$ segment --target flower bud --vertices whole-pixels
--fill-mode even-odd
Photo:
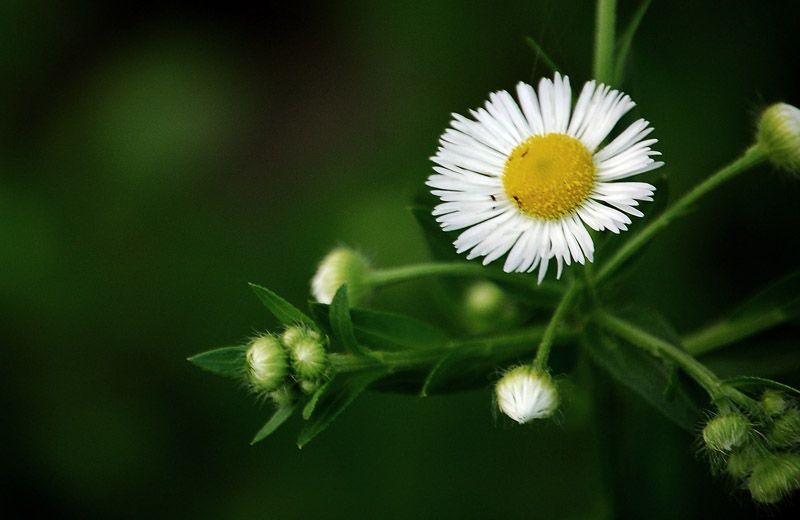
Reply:
[[[772,417],[779,415],[784,412],[787,406],[787,402],[783,394],[779,391],[772,389],[768,389],[764,391],[759,402],[761,408],[767,416]]]
[[[278,408],[283,408],[289,406],[295,402],[295,393],[291,383],[285,383],[268,394]]]
[[[800,410],[796,409],[790,409],[783,415],[775,419],[771,429],[767,433],[766,438],[773,446],[780,447],[788,447],[800,443]]]
[[[763,503],[775,503],[789,493],[800,488],[800,455],[787,453],[767,455],[755,466],[748,482],[748,487],[754,500]]]
[[[758,142],[766,154],[768,159],[777,167],[795,173],[800,173],[800,109],[785,103],[777,103],[766,109],[762,115],[758,124]]]
[[[522,424],[534,419],[550,417],[558,406],[558,395],[555,384],[549,374],[545,372],[530,366],[522,365],[514,368],[506,373],[497,384],[495,389],[498,406],[502,412],[515,421]]]
[[[726,414],[717,416],[710,420],[703,429],[702,435],[706,445],[711,450],[723,452],[728,452],[733,448],[743,445],[747,438],[750,432],[750,425],[747,419],[743,415],[737,414]]]
[[[307,395],[311,395],[315,393],[320,386],[320,380],[306,380],[304,379],[299,381],[298,385],[303,393]]]
[[[348,248],[341,247],[333,250],[321,261],[311,283],[311,291],[314,298],[321,303],[331,303],[340,286],[347,282],[350,300],[353,304],[366,295],[368,288],[367,278],[370,268],[368,261],[362,254]]]
[[[287,375],[288,367],[285,351],[279,340],[272,336],[266,335],[257,338],[251,342],[246,355],[247,365],[247,375],[253,387],[259,390],[269,391],[277,388]]]
[[[742,449],[731,453],[727,465],[727,470],[730,475],[738,479],[746,479],[750,474],[759,461],[763,458],[763,453],[757,449],[751,446],[747,446]]]
[[[511,325],[516,316],[517,310],[513,303],[507,298],[503,290],[496,284],[486,281],[480,281],[470,285],[464,294],[464,316],[466,324],[470,331],[474,333],[483,333],[506,328]]]
[[[315,381],[324,374],[328,361],[323,339],[318,332],[303,326],[288,327],[281,338],[289,353],[292,368],[295,375],[302,380]]]

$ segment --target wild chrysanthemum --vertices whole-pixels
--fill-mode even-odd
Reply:
[[[537,94],[529,84],[517,84],[518,103],[505,90],[491,94],[484,108],[469,112],[474,120],[455,114],[450,126],[441,137],[438,152],[432,159],[437,165],[426,183],[442,201],[433,211],[444,231],[465,229],[454,243],[459,253],[469,251],[468,259],[483,257],[485,265],[508,253],[504,271],[531,272],[538,267],[540,283],[545,275],[551,258],[556,260],[560,277],[564,263],[593,261],[594,245],[586,227],[620,233],[631,221],[628,215],[643,216],[636,207],[640,201],[651,201],[655,188],[647,183],[618,181],[663,166],[651,157],[660,153],[649,148],[657,139],[644,139],[652,130],[648,121],[640,118],[602,148],[598,148],[622,116],[636,104],[628,96],[594,81],[586,83],[573,110],[569,79],[556,73],[554,80],[541,79]]]

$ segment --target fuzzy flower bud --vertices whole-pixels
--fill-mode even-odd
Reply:
[[[247,366],[247,375],[253,387],[259,390],[270,391],[276,389],[286,377],[288,370],[286,355],[280,341],[274,337],[266,335],[253,340],[246,354]]]
[[[367,279],[370,269],[367,259],[361,254],[351,249],[342,247],[332,250],[320,263],[311,283],[311,291],[314,298],[321,303],[331,303],[337,291],[344,282],[348,284],[350,302],[355,303],[367,293],[368,289]]]
[[[282,339],[289,353],[292,369],[296,376],[303,380],[314,381],[323,376],[328,361],[323,339],[319,333],[311,329],[301,326],[294,326],[288,328],[283,334]]]
[[[740,479],[746,479],[750,474],[759,461],[763,458],[763,454],[757,449],[751,446],[748,446],[741,450],[733,452],[728,459],[727,466],[728,473],[735,478]]]
[[[773,389],[768,389],[764,391],[759,402],[761,408],[767,416],[772,417],[782,414],[787,409],[787,401],[782,393]]]
[[[704,428],[702,434],[705,443],[708,448],[715,451],[726,452],[730,451],[732,448],[740,446],[746,441],[750,431],[750,425],[747,419],[743,415],[735,414],[727,414],[715,417],[708,422]]]
[[[295,393],[291,384],[285,383],[269,393],[271,399],[278,408],[283,408],[291,405],[295,399]]]
[[[800,410],[796,409],[791,409],[775,420],[772,427],[766,436],[767,440],[773,445],[779,447],[788,447],[800,443]]]
[[[770,455],[764,458],[755,466],[748,482],[748,487],[754,500],[763,503],[776,503],[789,493],[800,488],[800,455],[787,453]]]
[[[498,406],[502,412],[520,424],[525,423],[533,419],[550,417],[558,406],[558,396],[555,384],[549,374],[530,366],[522,365],[514,368],[506,373],[497,384],[495,389]]]
[[[785,103],[777,103],[766,109],[762,115],[758,124],[758,143],[762,147],[768,158],[775,166],[793,173],[800,173],[800,109]]]

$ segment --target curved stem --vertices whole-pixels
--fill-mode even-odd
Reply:
[[[613,65],[614,61],[613,56],[614,52],[615,38],[616,0],[598,0],[596,7],[595,42],[594,43],[594,77],[600,83],[608,84],[612,81]]]
[[[659,231],[666,226],[675,218],[681,215],[687,208],[701,197],[729,179],[746,170],[761,163],[765,158],[764,151],[757,145],[752,145],[742,156],[713,174],[704,181],[696,186],[663,212],[638,233],[630,239],[601,267],[596,276],[595,281],[599,283],[621,266],[623,262],[642,246]]]
[[[730,400],[749,410],[754,409],[755,403],[749,398],[734,388],[724,384],[714,373],[684,350],[673,344],[654,336],[626,321],[598,310],[594,315],[595,321],[602,327],[632,344],[645,350],[655,357],[669,359],[679,365],[687,374],[698,382],[709,394],[713,402],[723,402]]]
[[[581,287],[580,283],[574,281],[562,298],[555,310],[542,336],[535,359],[533,361],[533,366],[541,370],[545,369],[551,348],[558,328],[567,312],[571,309],[572,303]]]

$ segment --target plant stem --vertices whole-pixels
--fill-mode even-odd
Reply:
[[[443,263],[431,262],[393,268],[375,270],[368,276],[367,283],[374,286],[385,286],[421,278],[433,276],[478,277],[492,279],[513,284],[555,296],[560,296],[562,291],[549,285],[538,285],[535,278],[525,274],[507,273],[478,264],[461,262]]]
[[[535,357],[533,361],[533,366],[541,370],[545,369],[549,355],[557,330],[565,315],[571,308],[572,302],[582,286],[579,282],[574,281],[562,298],[555,310],[543,334]]]
[[[635,346],[642,348],[657,358],[668,359],[679,365],[687,374],[698,382],[709,394],[712,401],[725,403],[729,399],[748,409],[752,409],[754,405],[752,400],[734,388],[726,385],[710,370],[684,350],[679,347],[652,335],[630,323],[626,321],[598,310],[594,314],[595,320],[599,325]]]
[[[594,77],[600,83],[610,83],[612,78],[614,59],[616,4],[616,0],[598,0],[596,6],[596,17],[594,51]]]
[[[658,232],[669,224],[671,220],[681,215],[695,201],[718,186],[742,172],[761,163],[765,158],[764,151],[757,145],[752,145],[742,156],[716,172],[696,186],[658,216],[636,235],[627,241],[599,270],[594,281],[598,283],[614,272],[629,257]]]
[[[336,372],[349,372],[384,366],[397,370],[431,367],[443,357],[458,349],[479,345],[484,346],[485,350],[481,352],[481,356],[491,359],[492,354],[502,351],[512,354],[515,347],[519,347],[520,352],[532,350],[531,346],[542,338],[544,329],[542,326],[536,326],[510,334],[455,340],[439,348],[399,351],[401,352],[372,351],[370,357],[361,357],[350,354],[343,354],[333,353],[328,356]],[[574,336],[575,332],[570,330],[568,336]]]
[[[726,320],[715,323],[689,334],[682,340],[686,350],[693,355],[701,355],[729,345],[735,342],[782,323],[786,320],[786,314],[780,309],[774,309],[766,313],[749,316],[734,321]]]

